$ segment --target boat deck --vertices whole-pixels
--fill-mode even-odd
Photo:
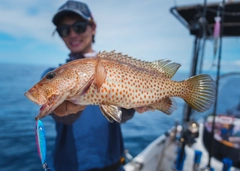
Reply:
[[[161,136],[154,141],[145,149],[130,162],[124,166],[125,170],[128,171],[174,171],[175,162],[177,155],[177,149],[178,147],[177,142],[172,140],[172,137],[170,133],[170,136],[164,135]],[[187,146],[185,147],[186,157],[184,162],[184,166],[183,171],[192,171],[194,159],[194,150],[198,150],[202,152],[202,156],[200,164],[200,168],[204,168],[207,165],[208,161],[208,153],[202,142],[203,136],[204,125],[200,122],[199,136],[196,140],[196,144],[195,142],[192,147]],[[212,158],[211,163],[211,164],[214,169],[214,171],[221,171],[223,166],[222,162],[221,162],[214,158]],[[230,171],[240,171],[239,169],[232,167]]]

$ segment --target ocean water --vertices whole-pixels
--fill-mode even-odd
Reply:
[[[0,123],[0,171],[11,171],[15,170],[22,171],[43,171],[37,152],[35,140],[35,122],[34,118],[38,114],[39,106],[28,100],[23,94],[36,83],[40,79],[41,75],[48,67],[46,66],[20,65],[14,64],[0,64]],[[183,100],[177,98],[178,109],[173,114],[169,116],[157,111],[155,112],[149,112],[142,114],[135,114],[133,118],[126,123],[122,124],[122,130],[124,138],[124,142],[125,148],[129,150],[132,155],[135,156],[146,147],[149,143],[162,134],[174,125],[176,121],[181,122],[183,110],[184,102]],[[45,126],[47,143],[47,155],[50,155],[52,149],[54,144],[55,134],[55,125],[53,119],[49,116],[42,119]],[[173,80],[181,80],[187,78],[188,74],[184,73],[177,73]]]

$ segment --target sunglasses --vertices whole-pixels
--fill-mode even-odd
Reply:
[[[58,33],[60,37],[65,37],[69,35],[70,34],[70,30],[71,28],[73,29],[75,33],[80,34],[85,32],[87,28],[87,25],[90,25],[90,23],[86,21],[78,21],[71,25],[62,25],[57,27],[56,30]]]

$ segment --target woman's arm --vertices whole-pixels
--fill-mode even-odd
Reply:
[[[132,118],[135,112],[135,109],[132,108],[130,109],[121,108],[122,112],[122,118],[121,123],[124,123],[128,120]]]
[[[71,114],[67,116],[59,116],[53,113],[51,114],[53,118],[56,122],[58,122],[68,125],[73,124],[80,116],[82,112],[83,111],[80,111],[75,114]]]
[[[77,120],[80,116],[82,112],[85,108],[85,106],[82,106],[76,105],[68,101],[65,101],[61,104],[53,111],[52,116],[53,117],[55,121],[63,123],[68,125],[71,124]]]

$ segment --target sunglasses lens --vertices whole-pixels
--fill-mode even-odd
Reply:
[[[70,28],[72,27],[74,31],[78,34],[83,33],[85,32],[88,24],[87,22],[81,22],[83,21],[75,23],[72,25],[63,25],[56,28],[58,29],[56,29],[60,37],[64,37],[68,36],[70,32]]]
[[[58,26],[57,31],[60,37],[64,37],[68,36],[70,31],[70,27],[68,26],[61,26],[63,27],[59,27]]]
[[[79,34],[82,33],[84,33],[86,30],[87,26],[87,22],[80,22],[76,23],[72,26],[74,31]]]

